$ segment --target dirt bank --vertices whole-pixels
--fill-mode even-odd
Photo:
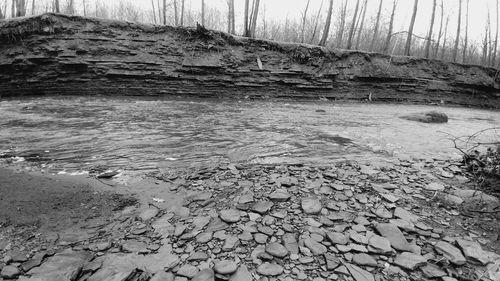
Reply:
[[[497,69],[405,57],[391,57],[379,54],[330,50],[316,46],[282,43],[236,37],[224,33],[197,29],[142,25],[124,22],[50,14],[37,17],[0,21],[0,96],[57,94],[184,95],[219,97],[337,99],[385,101],[396,102],[400,101],[462,104],[500,108]]]

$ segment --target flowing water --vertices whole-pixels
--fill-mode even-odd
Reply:
[[[454,149],[449,135],[464,136],[500,124],[500,112],[474,109],[441,107],[437,109],[448,114],[450,121],[446,124],[424,124],[398,118],[403,114],[433,110],[437,107],[417,105],[361,104],[338,104],[331,102],[278,102],[262,101],[162,99],[119,97],[42,97],[32,98],[9,99],[0,101],[0,156],[18,161],[48,165],[54,170],[79,171],[98,165],[117,169],[138,170],[172,167],[182,167],[209,161],[228,161],[234,163],[270,163],[295,162],[324,164],[341,159],[368,160],[375,157],[383,157],[402,154],[420,158],[457,156],[458,152]]]

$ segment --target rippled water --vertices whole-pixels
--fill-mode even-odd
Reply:
[[[384,155],[407,154],[419,157],[451,156],[456,153],[446,133],[458,136],[471,134],[479,130],[500,124],[500,112],[460,108],[438,108],[449,115],[450,121],[446,124],[422,124],[397,118],[402,114],[436,109],[436,107],[415,105],[339,104],[331,102],[286,103],[282,102],[222,100],[172,100],[122,97],[118,98],[96,97],[44,97],[0,100],[0,152],[5,156],[23,156],[26,160],[41,163],[51,163],[56,170],[80,170],[96,165],[133,170],[185,166],[206,161],[254,162],[265,163],[298,162],[327,163],[331,161],[345,158],[362,160]]]

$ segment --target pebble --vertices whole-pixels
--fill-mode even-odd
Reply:
[[[266,252],[275,257],[282,258],[288,256],[289,252],[284,246],[276,242],[272,243],[270,243],[270,244],[266,246]]]
[[[466,263],[466,259],[465,258],[462,254],[460,250],[449,243],[443,241],[439,241],[435,246],[436,251],[441,254],[452,263],[458,265],[462,265]]]
[[[179,268],[177,272],[176,273],[177,275],[182,276],[188,278],[193,278],[198,272],[199,271],[197,267],[189,264],[186,264]]]
[[[354,254],[352,258],[352,262],[358,265],[368,266],[372,266],[373,267],[377,266],[377,261],[371,256],[365,253],[361,253],[357,254]]]
[[[321,209],[322,209],[322,205],[318,198],[314,197],[309,197],[307,198],[303,198],[301,201],[301,205],[302,209],[305,214],[316,214],[320,213]]]
[[[381,235],[389,240],[393,248],[402,251],[408,251],[410,250],[410,246],[408,242],[403,234],[396,225],[389,223],[381,223],[376,225],[376,229]]]
[[[235,209],[228,209],[226,210],[221,210],[220,213],[220,217],[222,221],[229,223],[234,223],[239,221],[240,219],[240,211]]]
[[[403,252],[397,256],[394,262],[397,265],[406,269],[413,270],[417,268],[426,264],[427,260],[425,257],[413,253],[407,252]]]
[[[322,255],[327,252],[327,248],[325,246],[311,238],[307,238],[305,239],[304,240],[304,245],[311,250],[311,252],[315,255]]]
[[[0,274],[3,278],[8,279],[13,279],[20,275],[20,271],[17,267],[9,265],[5,266],[4,266]]]
[[[262,275],[267,276],[277,276],[283,273],[283,267],[277,264],[269,263],[268,264],[267,262],[262,264],[257,267],[257,272]]]
[[[234,273],[237,269],[238,268],[238,264],[234,261],[230,260],[223,260],[215,263],[214,267],[214,271],[219,274],[225,275]]]

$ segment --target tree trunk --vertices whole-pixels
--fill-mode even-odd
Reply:
[[[87,7],[86,0],[83,0],[83,12],[84,16],[87,16]]]
[[[73,15],[75,13],[74,4],[74,0],[69,0],[68,9],[69,14]]]
[[[433,0],[433,7],[430,25],[427,37],[425,48],[425,58],[429,58],[430,56],[430,50],[432,37],[434,24],[435,18],[435,14],[437,2],[437,0]]]
[[[205,26],[205,0],[201,0],[201,16],[202,26]]]
[[[489,37],[488,46],[488,65],[491,65],[492,63],[492,36],[491,31],[492,33],[491,22],[491,17],[489,9],[488,10],[488,18],[487,16],[488,22],[488,27],[489,25],[488,34],[488,39]]]
[[[347,14],[347,0],[344,0],[342,6],[342,8],[340,16],[340,25],[338,30],[337,39],[337,47],[342,49],[344,30],[345,32],[345,26]]]
[[[488,34],[490,26],[489,25],[489,21],[487,21],[485,29],[485,34],[483,42],[483,47],[482,51],[483,51],[482,55],[481,64],[485,66],[486,65],[487,65],[488,44]]]
[[[330,2],[327,17],[323,34],[321,39],[319,43],[320,46],[326,46],[327,39],[328,39],[331,22],[332,13],[333,9],[333,0],[330,0]]]
[[[462,56],[462,62],[464,65],[467,61],[467,55],[468,37],[468,30],[469,18],[468,20],[469,14],[469,0],[467,0],[466,7],[466,15],[465,30],[465,34],[463,51]]]
[[[1,4],[0,7],[0,19],[4,19],[5,17],[3,12],[2,9]]]
[[[185,4],[185,0],[181,0],[181,10],[180,25],[183,26],[184,24],[184,18]]]
[[[17,0],[16,3],[16,17],[22,17],[26,15],[26,0]]]
[[[454,47],[452,56],[453,62],[455,62],[457,61],[458,49],[460,37],[461,21],[462,2],[462,0],[459,0],[459,10],[458,17],[457,30],[455,42],[455,46]]]
[[[499,6],[498,8],[499,3],[498,0],[496,0],[496,34],[495,38],[493,51],[492,60],[491,66],[495,66],[496,62],[496,56],[498,44],[499,24]],[[491,36],[490,39],[491,41]]]
[[[244,19],[244,34],[242,34],[246,37],[250,37],[249,24],[249,0],[245,0],[245,4]]]
[[[388,54],[391,40],[392,38],[392,34],[393,30],[395,13],[397,5],[397,0],[393,0],[393,7],[390,20],[387,37],[386,38],[383,50],[384,53]]]
[[[310,0],[308,0],[304,11],[302,19],[301,36],[301,43],[304,43],[304,35],[306,22],[308,9],[310,4]]]
[[[444,60],[445,56],[446,47],[447,39],[447,34],[449,21],[449,17],[447,15],[447,18],[445,28],[443,43],[443,47],[441,53],[441,60]]]
[[[236,34],[235,29],[235,9],[234,0],[230,0],[231,2],[231,32],[232,34]]]
[[[438,38],[434,52],[433,58],[437,58],[438,50],[439,52],[440,43],[442,35],[443,22],[444,12],[443,0],[441,0],[441,9],[440,26],[439,31]]]
[[[56,13],[60,13],[60,4],[59,0],[55,0],[55,11]]]
[[[166,25],[166,0],[163,0],[163,16],[162,14],[163,18],[163,25]]]
[[[152,7],[153,13],[153,15],[154,23],[157,24],[156,13],[155,9],[154,0],[151,0]]]
[[[358,36],[357,39],[355,49],[358,50],[359,50],[359,45],[360,39],[362,35],[364,25],[366,14],[367,8],[368,8],[367,4],[368,0],[365,0],[364,4],[364,8],[360,25],[359,26]]]
[[[32,0],[31,15],[35,15],[35,0]]]
[[[16,15],[16,4],[17,6],[16,0],[12,0],[11,5],[11,18],[14,18]]]
[[[320,6],[318,10],[317,17],[316,15],[315,22],[313,32],[309,42],[309,44],[313,44],[317,31],[318,27],[319,20],[322,8],[324,1],[325,0],[322,0]]]
[[[378,36],[378,32],[380,21],[381,13],[383,4],[383,0],[380,0],[376,19],[376,23],[374,29],[374,31],[371,43],[370,44],[369,50],[372,52],[374,48],[375,42],[377,40]]]
[[[254,5],[252,16],[251,29],[251,37],[253,37],[254,39],[256,32],[257,21],[259,10],[260,0],[255,0]]]
[[[404,52],[405,56],[410,56],[411,45],[412,41],[413,31],[415,21],[418,7],[418,0],[415,0],[414,3],[413,13],[412,16],[409,28]]]
[[[158,16],[158,21],[161,25],[162,23],[162,10],[163,10],[161,5],[160,0],[157,0],[157,4]]]
[[[173,1],[174,9],[174,20],[175,26],[178,26],[178,11],[177,0],[175,0]]]
[[[345,48],[350,49],[351,49],[352,45],[352,42],[354,34],[356,22],[358,10],[359,10],[359,4],[360,0],[357,0],[353,17],[351,24],[351,25],[348,38],[347,47]]]

